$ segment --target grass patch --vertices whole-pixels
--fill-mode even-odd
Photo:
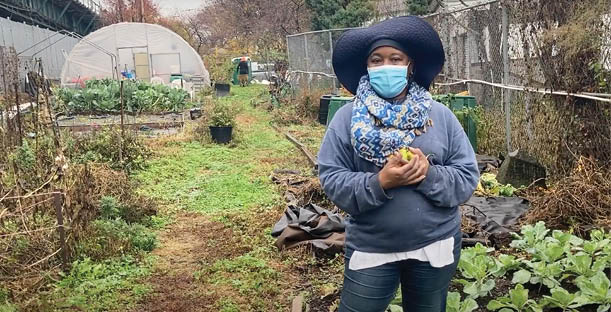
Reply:
[[[0,287],[0,312],[16,312],[17,310],[16,306],[15,306],[9,302],[9,291],[3,287]]]
[[[172,153],[173,148],[167,150],[168,154],[163,157],[152,161],[148,169],[138,174],[137,177],[143,184],[142,192],[147,196],[174,204],[181,209],[209,213],[215,213],[249,209],[255,206],[267,206],[272,205],[280,199],[273,186],[265,176],[251,174],[257,170],[256,164],[241,160],[240,151],[222,146],[211,145],[205,146],[198,143],[181,144],[179,153]]]
[[[243,311],[245,307],[250,311],[256,311],[269,310],[271,304],[270,300],[276,297],[280,294],[281,290],[279,279],[282,274],[270,266],[267,260],[253,252],[247,254],[230,259],[219,260],[210,267],[202,270],[199,274],[201,276],[207,276],[207,282],[217,286],[222,286],[227,287],[238,293],[241,298],[248,298],[248,305],[239,309],[240,305],[227,297],[220,300],[216,304],[221,311]]]
[[[213,214],[248,210],[258,206],[268,207],[279,203],[282,199],[269,179],[270,172],[278,165],[279,160],[292,157],[301,157],[294,146],[269,126],[270,117],[267,113],[254,109],[249,102],[258,97],[264,89],[258,86],[234,89],[232,97],[224,97],[219,100],[232,103],[240,109],[243,122],[238,122],[240,136],[235,145],[204,144],[195,142],[168,144],[159,151],[160,157],[151,161],[148,169],[139,173],[135,177],[144,185],[141,190],[144,195],[175,205],[179,209]]]
[[[3,303],[5,304],[0,304],[0,312],[17,312],[17,307],[9,303]]]
[[[151,290],[149,286],[140,282],[140,279],[150,273],[151,262],[149,258],[143,263],[131,256],[124,256],[117,259],[108,260],[101,262],[96,262],[88,258],[74,262],[72,269],[57,285],[51,296],[55,306],[60,309],[77,308],[87,311],[106,311],[111,310],[124,311],[131,307]]]
[[[135,209],[120,202],[113,197],[107,196],[100,201],[100,216],[90,224],[76,248],[79,260],[74,261],[69,272],[64,274],[60,272],[61,279],[52,286],[50,290],[36,296],[28,306],[28,310],[60,310],[103,311],[125,311],[132,307],[152,289],[148,284],[142,283],[142,279],[150,274],[152,266],[153,258],[147,255],[157,246],[157,239],[156,234],[150,227],[155,224],[152,217],[141,214]]]

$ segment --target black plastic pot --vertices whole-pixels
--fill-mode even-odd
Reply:
[[[326,125],[327,121],[329,104],[331,99],[333,95],[323,95],[320,99],[319,113],[318,120],[320,124]]]
[[[202,117],[202,112],[200,108],[194,108],[190,110],[190,116],[191,120],[194,120]]]
[[[231,141],[232,137],[232,131],[233,127],[229,126],[221,127],[217,127],[211,126],[209,127],[211,136],[214,142],[221,144],[225,144]]]
[[[221,97],[228,96],[230,93],[230,84],[228,83],[217,83],[219,82],[215,83],[215,93],[217,97]]]

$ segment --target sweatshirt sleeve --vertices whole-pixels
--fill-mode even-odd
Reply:
[[[425,179],[419,184],[416,190],[420,192],[438,207],[455,207],[467,201],[472,195],[477,186],[479,179],[479,171],[473,149],[465,132],[456,118],[452,115],[450,119],[451,137],[449,144],[450,147],[447,156],[443,161],[443,165],[431,165]]]
[[[333,128],[329,128],[326,133],[318,155],[319,175],[320,181],[324,191],[334,204],[349,214],[354,216],[376,208],[382,206],[387,200],[391,199],[382,188],[379,182],[377,173],[367,172],[357,172],[353,163],[352,146],[350,142],[342,141]]]

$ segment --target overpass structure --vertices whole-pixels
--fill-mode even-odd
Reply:
[[[0,16],[18,22],[22,22],[56,31],[62,30],[72,32],[84,36],[100,27],[100,20],[99,15],[101,8],[99,0],[0,0]]]

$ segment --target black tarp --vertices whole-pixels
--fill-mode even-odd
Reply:
[[[311,203],[302,207],[295,205],[289,205],[281,218],[273,227],[271,235],[277,238],[276,245],[279,249],[287,249],[303,245],[310,245],[329,254],[340,253],[343,249],[345,238],[345,224],[342,216],[331,212],[316,205]]]
[[[467,208],[463,210],[464,217],[469,218],[479,224],[485,232],[493,234],[513,231],[513,227],[517,224],[518,220],[529,208],[529,201],[518,197],[483,197],[473,196],[462,206]]]

